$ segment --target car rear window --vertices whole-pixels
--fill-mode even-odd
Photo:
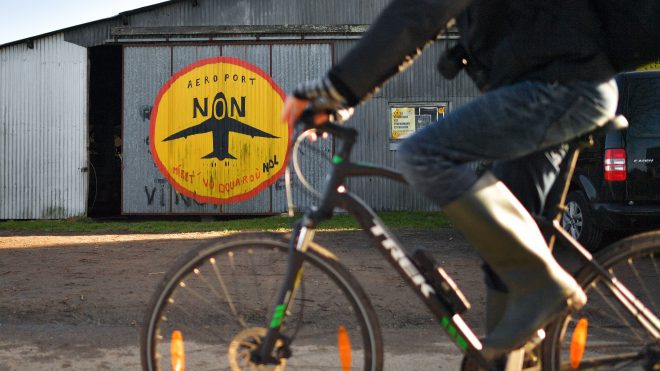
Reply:
[[[653,76],[645,77],[638,77],[627,79],[625,86],[622,92],[625,106],[623,114],[626,116],[630,124],[628,131],[629,135],[636,137],[660,137],[660,74],[653,74]]]

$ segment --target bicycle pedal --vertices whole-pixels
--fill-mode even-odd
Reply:
[[[468,300],[456,284],[446,272],[443,268],[439,267],[432,255],[422,248],[418,248],[413,251],[412,256],[413,260],[422,274],[434,289],[438,298],[447,303],[454,313],[459,314],[463,313],[468,310],[471,306]]]

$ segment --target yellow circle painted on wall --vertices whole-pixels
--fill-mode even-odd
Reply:
[[[178,192],[199,202],[220,204],[233,203],[247,200],[275,182],[284,171],[287,162],[291,128],[280,119],[285,94],[263,70],[240,59],[228,57],[216,57],[198,61],[177,72],[160,90],[152,111],[150,126],[150,146],[153,159],[161,172]]]

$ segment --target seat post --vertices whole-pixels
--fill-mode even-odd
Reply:
[[[565,202],[569,191],[572,177],[580,154],[581,146],[571,143],[569,149],[569,155],[570,157],[565,165],[560,178],[564,181],[564,185],[556,204],[554,205],[552,221],[560,222],[563,214],[566,210]],[[548,241],[548,245],[551,251],[553,249],[556,239],[555,233],[551,233]],[[591,137],[589,142],[592,142]]]
[[[599,135],[611,131],[624,129],[628,127],[628,121],[624,116],[619,115],[610,119],[598,128],[582,137],[575,139],[569,143],[569,151],[567,156],[568,162],[561,164],[560,177],[564,182],[564,186],[559,196],[553,209],[548,209],[544,210],[544,216],[551,219],[553,222],[560,222],[566,207],[565,203],[570,187],[572,179],[580,152],[584,148],[590,147],[594,145],[594,138]],[[548,240],[548,245],[552,251],[556,239],[555,233],[550,233]],[[548,199],[551,200],[550,196]]]

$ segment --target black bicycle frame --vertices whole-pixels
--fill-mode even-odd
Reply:
[[[485,368],[491,368],[490,363],[481,355],[482,344],[460,315],[453,312],[450,306],[441,299],[419,269],[411,257],[398,240],[369,206],[365,202],[345,188],[345,180],[350,177],[367,176],[378,176],[388,178],[403,183],[407,183],[401,174],[393,170],[377,166],[350,162],[350,154],[357,135],[356,130],[328,123],[322,129],[342,140],[342,146],[333,158],[333,167],[326,183],[319,207],[308,210],[294,228],[292,232],[289,254],[289,264],[284,283],[278,296],[276,308],[267,333],[261,345],[253,355],[254,360],[265,363],[278,363],[272,353],[276,341],[282,337],[279,331],[283,314],[294,296],[297,285],[297,280],[303,261],[303,257],[309,241],[313,238],[314,229],[319,223],[332,217],[333,211],[337,206],[347,210],[367,233],[374,244],[399,274],[414,290],[448,334],[461,350]]]
[[[455,312],[443,297],[443,293],[437,293],[424,276],[407,251],[403,248],[401,243],[366,203],[346,189],[345,180],[350,177],[369,176],[379,176],[406,183],[401,174],[393,170],[373,165],[350,162],[350,155],[357,136],[357,131],[334,124],[327,124],[318,129],[331,134],[342,141],[341,147],[332,160],[334,165],[325,186],[319,207],[306,211],[303,217],[294,227],[291,237],[288,271],[284,283],[278,296],[276,309],[263,342],[252,355],[254,361],[265,363],[278,363],[272,354],[276,341],[282,337],[279,331],[285,311],[295,294],[305,251],[313,236],[315,227],[322,221],[331,218],[335,207],[342,208],[352,215],[368,235],[377,248],[421,299],[458,347],[470,358],[486,369],[493,368],[481,353],[482,344],[460,315]],[[551,222],[548,218],[537,219],[542,230],[550,233],[551,240],[558,239],[573,247],[582,257],[590,267],[582,269],[593,269],[603,277],[617,297],[646,329],[657,338],[659,330],[658,319],[604,268],[594,261],[590,253],[566,232],[559,223],[559,217],[555,216]],[[563,210],[565,199],[571,177],[580,149],[591,142],[591,137],[572,143],[567,159],[569,163],[559,179],[565,183],[555,211],[559,216]],[[308,129],[316,127],[306,124]]]

